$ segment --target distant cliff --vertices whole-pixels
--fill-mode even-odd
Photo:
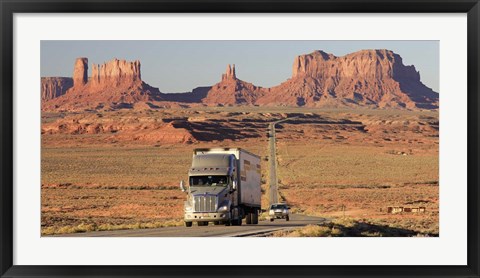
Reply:
[[[41,101],[47,101],[54,98],[58,97],[66,93],[66,91],[73,86],[73,82],[72,78],[64,77],[41,77]]]
[[[102,107],[106,105],[131,104],[138,102],[160,102],[195,103],[212,106],[222,105],[291,106],[324,107],[354,107],[426,109],[438,109],[439,95],[420,81],[420,74],[413,65],[404,65],[401,56],[389,50],[380,49],[376,50],[363,50],[339,57],[319,50],[308,54],[298,56],[294,59],[291,78],[276,86],[269,88],[263,88],[239,79],[234,65],[228,65],[219,82],[211,86],[196,88],[190,93],[163,94],[156,88],[150,86],[141,80],[140,61],[129,62],[116,59],[100,65],[92,64],[92,76],[88,79],[88,58],[79,58],[75,61],[73,76],[73,88],[67,79],[60,82],[54,78],[42,80],[42,91],[43,109],[50,109],[80,107]]]

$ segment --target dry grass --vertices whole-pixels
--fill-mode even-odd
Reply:
[[[176,186],[181,179],[185,179],[191,157],[192,150],[187,148],[159,147],[150,146],[129,148],[124,147],[94,146],[84,146],[80,147],[42,147],[42,184],[57,184],[68,183],[82,185],[139,186],[143,185],[152,186]]]
[[[428,227],[423,229],[422,228],[418,229],[418,224],[411,221],[410,222],[412,230],[404,228],[410,223],[383,221],[380,219],[371,220],[364,219],[342,218],[337,218],[327,223],[319,225],[310,225],[300,228],[292,230],[274,232],[272,236],[277,237],[423,237],[438,236],[438,221],[434,221],[426,223]]]
[[[42,188],[42,234],[81,232],[97,230],[119,229],[140,227],[157,226],[180,221],[183,217],[183,203],[184,193],[178,190],[163,189],[159,190],[143,189],[114,189],[66,188],[59,187],[55,188]]]
[[[438,154],[424,155],[392,155],[385,152],[388,147],[379,147],[351,145],[342,145],[326,144],[320,141],[312,141],[307,144],[293,142],[279,143],[279,178],[281,183],[287,185],[300,185],[304,186],[323,185],[384,185],[409,182],[421,182],[438,180]]]
[[[370,216],[376,214],[386,214],[387,206],[420,207],[426,207],[427,211],[432,212],[438,211],[438,186],[435,184],[416,184],[412,185],[408,184],[382,188],[376,187],[341,187],[331,186],[327,187],[315,186],[308,187],[294,186],[282,189],[284,195],[289,204],[293,206],[300,212],[310,214],[338,216],[345,210],[347,216],[353,214],[362,217]]]
[[[99,224],[101,225],[93,224],[86,224],[82,223],[78,225],[74,226],[64,226],[58,227],[52,226],[42,229],[42,235],[46,236],[49,235],[79,233],[98,231],[111,231],[115,230],[136,229],[145,229],[165,227],[171,227],[182,226],[184,225],[183,221],[179,220],[168,220],[170,221],[154,222],[139,222],[131,224],[116,224],[118,225],[110,224]]]
[[[277,237],[326,237],[331,235],[331,230],[330,228],[318,225],[307,225],[307,226],[293,230],[294,231],[280,231],[274,232],[272,236]]]
[[[292,212],[331,218],[340,218],[345,217],[354,219],[362,223],[371,223],[394,227],[412,231],[414,233],[435,235],[439,235],[439,217],[438,184],[408,184],[383,188],[375,187],[362,187],[332,186],[315,188],[315,187],[304,188],[298,186],[282,189],[283,194],[286,200],[293,208]],[[387,213],[387,206],[418,207],[425,207],[427,212],[421,213],[401,213],[395,214]]]

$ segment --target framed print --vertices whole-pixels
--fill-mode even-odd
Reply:
[[[2,1],[1,86],[2,106],[1,268],[1,277],[125,276],[204,277],[231,275],[241,277],[289,277],[424,276],[479,277],[478,258],[478,79],[479,1],[374,2],[276,1],[122,1],[52,2],[40,1]]]

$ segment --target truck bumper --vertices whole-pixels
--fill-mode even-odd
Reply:
[[[184,221],[187,222],[212,221],[225,221],[230,219],[230,212],[215,212],[209,213],[191,212],[187,212],[184,217]]]

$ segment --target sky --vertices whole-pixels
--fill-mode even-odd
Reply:
[[[264,87],[270,87],[277,85],[291,77],[294,58],[299,55],[311,53],[316,50],[322,50],[337,56],[341,56],[364,49],[389,49],[402,56],[404,65],[414,65],[419,72],[423,83],[439,93],[439,41],[297,41],[293,40],[277,41],[250,41],[246,40],[232,41],[217,41],[213,40],[195,41],[72,41],[41,41],[41,77],[57,76],[72,77],[74,62],[77,57],[87,57],[89,61],[89,77],[91,73],[92,63],[102,64],[113,59],[140,60],[142,80],[152,86],[157,87],[164,93],[188,92],[197,87],[204,86],[209,86],[219,82],[228,64],[235,64],[237,78]]]

